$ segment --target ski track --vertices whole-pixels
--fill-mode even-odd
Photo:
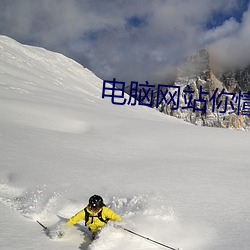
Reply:
[[[72,247],[78,245],[80,249],[84,250],[111,249],[118,249],[125,246],[120,244],[120,240],[128,242],[126,249],[142,249],[146,250],[155,249],[162,249],[162,247],[156,244],[124,231],[124,230],[115,228],[111,223],[104,228],[100,234],[98,239],[91,243],[87,234],[87,230],[82,222],[71,229],[67,229],[63,239],[56,238],[57,231],[65,225],[65,219],[60,219],[55,215],[60,214],[67,218],[74,214],[77,209],[82,208],[82,203],[73,202],[65,199],[63,193],[56,192],[52,193],[46,185],[28,190],[23,190],[13,186],[9,183],[0,183],[0,201],[9,208],[18,212],[22,216],[35,222],[38,220],[45,223],[50,230],[51,235],[48,235],[56,241],[62,241],[66,244]],[[164,198],[160,195],[142,195],[125,198],[117,198],[115,197],[107,198],[108,202],[107,205],[119,213],[123,218],[122,226],[138,233],[167,245],[173,246],[177,248],[186,245],[185,249],[192,249],[195,245],[195,249],[200,249],[196,247],[205,240],[197,240],[198,231],[192,231],[190,225],[188,227],[180,221],[178,217],[172,209],[164,205]],[[185,243],[185,238],[190,239]],[[191,230],[188,232],[183,232],[186,230]]]

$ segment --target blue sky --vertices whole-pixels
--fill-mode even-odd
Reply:
[[[241,23],[244,12],[246,12],[248,8],[249,0],[241,0],[239,1],[238,2],[236,8],[233,8],[229,13],[225,13],[224,14],[223,9],[214,11],[211,15],[211,18],[207,21],[206,28],[209,29],[215,28],[218,26],[222,26],[225,21],[233,17],[237,22]]]
[[[30,0],[14,1],[0,0],[0,34],[9,36],[20,42],[38,46],[62,53],[76,60],[102,78],[107,80],[115,78],[128,83],[132,81],[159,81],[166,78],[168,73],[185,58],[202,48],[210,48],[217,60],[224,64],[250,64],[249,56],[250,46],[250,19],[249,0],[133,0],[52,0],[36,1]]]

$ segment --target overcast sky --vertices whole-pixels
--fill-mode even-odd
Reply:
[[[22,43],[39,46],[62,53],[78,61],[103,79],[110,80],[115,77],[119,80],[128,82],[133,81],[151,81],[165,76],[167,72],[184,58],[201,48],[210,46],[221,61],[225,63],[250,63],[250,15],[249,0],[0,0],[0,33],[11,37]]]

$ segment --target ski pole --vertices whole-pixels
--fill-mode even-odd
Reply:
[[[43,230],[48,230],[48,228],[42,224],[42,223],[37,220],[37,223],[43,227],[45,229]]]
[[[178,248],[174,248],[166,245],[162,243],[156,241],[144,236],[130,230],[125,228],[121,228],[124,230],[130,233],[145,239],[152,242],[167,248],[173,250],[181,250]]]

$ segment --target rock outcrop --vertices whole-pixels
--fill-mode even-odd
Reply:
[[[219,127],[246,130],[250,129],[250,66],[243,69],[242,68],[224,71],[220,71],[216,64],[214,64],[207,49],[203,49],[188,58],[178,67],[175,79],[170,83],[168,79],[165,83],[163,82],[154,89],[149,90],[147,89],[138,88],[137,98],[139,102],[155,108],[164,113],[184,120],[197,125],[213,127]],[[247,92],[249,96],[248,105],[248,112],[245,111],[246,105],[243,107],[242,94]],[[152,94],[153,98],[149,102],[149,98],[143,98],[143,93],[146,95]],[[128,86],[126,92],[130,94]]]
[[[243,69],[237,69],[233,71],[221,72],[216,72],[211,64],[209,52],[205,49],[204,49],[186,59],[186,60],[177,70],[177,76],[172,85],[180,87],[180,91],[179,100],[177,100],[177,93],[175,96],[175,102],[179,101],[179,105],[178,109],[174,109],[174,103],[171,99],[171,95],[166,95],[167,99],[162,102],[158,108],[160,111],[172,116],[174,116],[197,125],[228,128],[243,129],[248,129],[250,124],[250,116],[242,113],[242,96],[240,103],[239,94],[247,93],[250,89],[250,67]],[[174,88],[168,88],[168,92],[172,92],[172,97],[176,91]],[[184,108],[189,104],[191,108]],[[154,101],[156,106],[157,100]],[[250,114],[250,107],[248,111]]]

